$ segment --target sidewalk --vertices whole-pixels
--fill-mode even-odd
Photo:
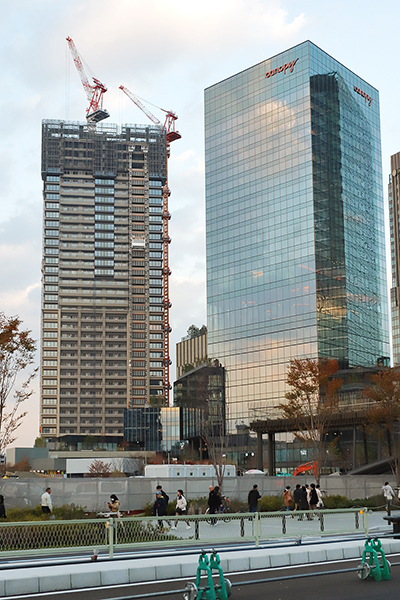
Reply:
[[[119,560],[103,560],[99,562],[88,562],[72,565],[43,566],[32,568],[22,568],[0,572],[0,597],[24,594],[46,592],[151,581],[180,578],[195,579],[199,554],[185,555],[174,554],[173,558],[169,556],[161,557],[144,557]],[[364,540],[354,541],[340,541],[333,542],[314,543],[307,545],[263,548],[239,549],[220,553],[221,565],[225,574],[232,572],[305,564],[353,558],[361,558],[364,546]],[[382,546],[386,554],[400,552],[400,539],[386,538],[382,540]],[[208,552],[211,548],[205,548]]]

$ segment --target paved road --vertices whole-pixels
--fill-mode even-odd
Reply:
[[[301,567],[290,567],[266,571],[248,572],[228,576],[233,585],[231,600],[263,600],[286,600],[291,597],[300,600],[307,600],[318,597],[324,600],[380,600],[384,597],[397,598],[399,593],[400,573],[400,555],[390,557],[393,565],[391,580],[378,582],[371,579],[362,582],[357,576],[356,572],[340,572],[341,569],[349,569],[357,567],[359,560],[355,560]],[[115,586],[53,594],[35,594],[28,597],[44,600],[80,600],[84,594],[85,600],[110,600],[114,598],[134,598],[143,594],[154,593],[156,599],[168,598],[172,600],[182,600],[183,596],[182,592],[163,596],[161,593],[167,590],[184,589],[186,581],[167,581],[163,583]],[[243,585],[242,582],[257,581],[263,579],[282,578],[293,577],[282,581],[275,581]],[[335,573],[326,575],[322,573],[328,571],[335,571]]]

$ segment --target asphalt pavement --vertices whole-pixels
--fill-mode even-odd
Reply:
[[[356,570],[360,560],[336,561],[327,563],[274,569],[229,573],[225,575],[232,582],[232,591],[231,600],[248,600],[249,596],[253,600],[284,600],[288,598],[296,598],[296,600],[308,600],[317,596],[326,600],[380,600],[384,597],[397,598],[399,594],[400,570],[400,554],[389,556],[392,566],[390,580],[377,582],[373,579],[359,580]],[[152,597],[157,599],[168,598],[172,600],[182,600],[184,587],[189,580],[194,582],[194,578],[189,579],[167,580],[154,583],[102,587],[90,589],[53,593],[32,594],[21,596],[14,596],[14,600],[40,597],[44,600],[79,600],[84,593],[85,600],[102,600],[147,598]],[[175,595],[172,590],[179,590]],[[206,585],[204,579],[201,585]]]

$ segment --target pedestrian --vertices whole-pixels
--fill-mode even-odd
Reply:
[[[209,512],[211,514],[215,514],[220,511],[222,500],[219,489],[220,490],[219,486],[211,487],[210,485],[209,490],[209,496],[208,500]],[[214,517],[211,520],[211,525],[217,526],[217,521]]]
[[[169,499],[169,497],[164,490],[163,490],[161,485],[157,485],[156,488],[156,492],[160,491],[165,500],[166,505],[168,505]]]
[[[175,513],[178,517],[178,515],[186,515],[187,513],[187,502],[185,496],[184,498],[183,490],[179,489],[178,491],[177,489],[176,511]],[[177,529],[178,520],[175,520],[175,522],[171,529]],[[188,521],[186,519],[186,529],[190,529],[191,527]]]
[[[301,486],[299,492],[299,503],[298,507],[300,511],[308,511],[309,507],[307,499],[307,491],[305,486]],[[303,514],[302,512],[299,516],[299,520],[303,520]],[[307,515],[307,519],[309,520],[310,518],[308,514]]]
[[[286,510],[286,511],[290,511],[292,508],[293,501],[293,497],[291,492],[291,488],[290,486],[286,486],[286,487],[283,494],[284,503]]]
[[[389,517],[391,513],[391,504],[392,500],[395,496],[395,494],[391,486],[390,486],[388,480],[382,487],[383,494],[386,501],[386,511]]]
[[[249,513],[253,513],[257,512],[258,504],[258,502],[261,497],[261,496],[258,490],[258,485],[254,484],[252,489],[248,494],[248,501]]]
[[[169,497],[165,491],[163,490],[161,485],[157,485],[156,487],[156,491],[161,491],[161,493],[165,501],[166,507],[166,512],[167,510],[169,501]],[[171,527],[171,521],[168,520],[166,521],[169,527]]]
[[[308,510],[310,510],[310,506],[311,490],[310,486],[307,484],[305,484],[306,496],[308,508]],[[307,513],[307,520],[313,520],[313,516],[309,513]]]
[[[296,511],[300,508],[300,504],[302,493],[300,484],[296,484],[296,487],[294,491],[293,496],[295,506],[294,511]]]
[[[41,505],[42,513],[47,514],[51,514],[53,510],[53,506],[51,496],[51,488],[47,487],[44,493],[42,494],[41,499]]]
[[[108,502],[108,507],[111,513],[115,513],[120,518],[121,515],[119,511],[120,503],[119,498],[114,494],[113,493],[110,497],[111,502]]]
[[[2,495],[0,495],[0,518],[5,519],[7,518],[6,513],[4,501],[4,496]]]
[[[152,514],[156,516],[161,517],[165,516],[166,514],[167,505],[161,490],[157,490],[156,495],[156,500],[153,506],[152,510]],[[163,526],[163,520],[159,518],[158,523],[159,529],[162,533],[164,531]]]
[[[316,489],[316,486],[313,482],[310,486],[310,495],[309,506],[310,510],[315,510],[317,507],[319,501],[318,496]],[[313,513],[311,513],[309,518],[313,518]]]
[[[321,491],[320,486],[318,483],[316,486],[316,490],[318,498],[318,502],[317,506],[320,508],[324,508],[323,495],[322,497],[323,492]]]

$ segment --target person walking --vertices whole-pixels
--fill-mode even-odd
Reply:
[[[393,490],[388,481],[387,480],[382,488],[383,494],[386,501],[386,511],[388,515],[389,517],[391,513],[391,504],[392,500],[395,496],[395,494]]]
[[[156,495],[156,500],[153,506],[152,510],[152,514],[155,516],[162,517],[166,515],[167,504],[161,490],[157,490]],[[163,520],[159,518],[158,523],[160,532],[164,532],[163,525]]]
[[[258,504],[258,502],[261,497],[261,496],[258,490],[258,485],[254,484],[252,489],[248,494],[248,502],[249,512],[253,513],[257,512]]]
[[[294,504],[295,504],[294,511],[297,511],[300,507],[300,505],[302,493],[300,484],[296,484],[296,487],[293,494]]]
[[[318,498],[318,502],[317,506],[320,508],[324,508],[324,504],[323,499],[322,492],[320,488],[320,484],[316,485],[316,490]]]
[[[315,483],[311,483],[310,488],[310,493],[309,506],[310,510],[315,510],[317,507],[319,501]],[[314,513],[310,513],[310,518],[313,519],[313,517]]]
[[[156,488],[156,492],[159,491],[161,491],[161,493],[165,501],[166,507],[166,511],[167,513],[168,504],[170,499],[166,492],[163,490],[161,485],[157,485]],[[171,527],[171,521],[168,520],[166,521],[169,527]]]
[[[299,491],[299,503],[298,507],[300,511],[305,511],[309,510],[309,505],[307,499],[307,491],[305,486],[302,486]],[[302,512],[299,516],[299,520],[303,520],[303,514]],[[310,518],[308,514],[307,515],[307,519],[309,520]]]
[[[293,498],[290,486],[286,486],[286,487],[283,494],[284,503],[286,511],[290,511],[292,510]]]
[[[108,507],[111,513],[116,513],[119,519],[121,516],[120,511],[119,513],[120,502],[118,498],[114,493],[110,497],[111,502],[108,502]]]
[[[209,499],[208,498],[209,514],[215,514],[220,511],[222,500],[220,493],[220,489],[218,485],[214,487],[210,486]],[[211,525],[216,526],[218,521],[213,517],[211,520]]]
[[[51,514],[53,510],[53,506],[51,496],[51,488],[47,487],[44,493],[42,494],[41,499],[41,505],[42,513],[49,515]]]
[[[187,502],[185,496],[184,498],[183,490],[179,489],[178,491],[177,489],[176,511],[175,515],[186,515],[187,513]],[[175,522],[171,529],[177,529],[178,520],[175,520]],[[191,527],[188,521],[186,519],[186,529],[190,529]]]
[[[1,519],[5,519],[7,518],[6,513],[4,501],[4,496],[2,495],[0,495],[0,517]]]

